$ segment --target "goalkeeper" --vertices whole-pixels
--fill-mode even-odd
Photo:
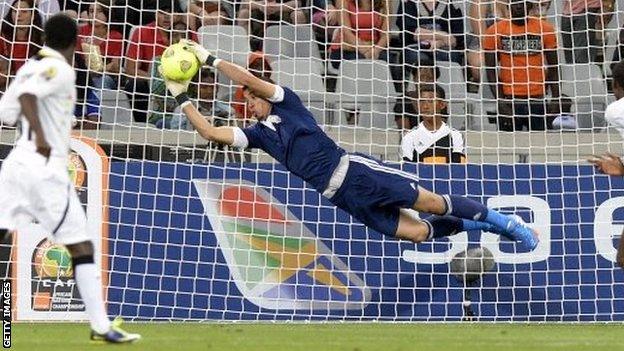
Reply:
[[[467,230],[484,230],[498,233],[511,240],[520,242],[527,249],[534,249],[539,244],[535,232],[524,224],[519,217],[503,215],[477,202],[464,197],[449,195],[440,196],[420,187],[415,176],[386,166],[371,157],[358,154],[348,154],[321,130],[310,112],[291,89],[273,84],[255,76],[240,66],[217,58],[199,44],[187,40],[183,41],[202,63],[215,68],[235,82],[243,86],[245,99],[258,123],[246,128],[212,126],[191,103],[186,93],[189,82],[165,80],[167,87],[197,131],[204,139],[242,148],[259,148],[273,157],[291,172],[304,180],[335,204],[369,227],[385,235],[418,243],[433,238],[448,236]],[[406,208],[436,215],[422,220],[410,215]]]

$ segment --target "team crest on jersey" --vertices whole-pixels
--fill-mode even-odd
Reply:
[[[43,72],[42,71],[42,75],[46,80],[50,80],[54,78],[57,74],[57,70],[54,66],[50,67]]]
[[[371,294],[369,289],[358,275],[352,273],[346,263],[338,257],[277,199],[265,190],[252,183],[239,180],[235,183],[227,183],[195,180],[193,181],[237,287],[247,299],[260,307],[270,309],[307,310],[361,310],[369,303]]]

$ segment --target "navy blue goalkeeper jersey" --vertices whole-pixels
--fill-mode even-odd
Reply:
[[[290,88],[282,87],[284,91],[284,99],[280,102],[274,102],[269,116],[265,120],[247,128],[242,129],[248,140],[248,147],[261,149],[283,165],[291,172],[307,182],[318,191],[323,192],[327,186],[330,178],[340,159],[346,152],[335,143],[317,124],[312,114],[303,104],[299,97]]]

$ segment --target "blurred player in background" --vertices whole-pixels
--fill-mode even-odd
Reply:
[[[45,23],[45,46],[18,71],[15,79],[0,101],[0,120],[9,124],[18,123],[20,134],[15,146],[2,165],[0,172],[0,236],[3,237],[16,228],[17,216],[26,215],[34,217],[51,235],[53,241],[65,245],[71,254],[76,283],[90,320],[92,340],[113,343],[125,343],[140,339],[140,335],[127,333],[119,327],[121,320],[109,321],[103,300],[99,268],[94,261],[94,246],[87,233],[85,213],[67,171],[71,131],[76,100],[75,72],[71,66],[77,39],[77,27],[75,21],[65,15],[60,14],[52,17]]]
[[[521,242],[525,248],[534,249],[538,242],[535,233],[516,217],[503,215],[487,208],[480,203],[460,196],[440,196],[420,187],[415,176],[386,166],[369,156],[358,154],[348,154],[321,130],[310,112],[293,91],[257,77],[238,65],[216,58],[199,44],[189,41],[185,41],[189,50],[193,52],[202,63],[214,67],[233,81],[243,86],[246,101],[258,121],[255,125],[243,129],[235,127],[214,127],[198,111],[186,94],[189,82],[176,82],[165,79],[168,88],[182,109],[201,136],[212,141],[243,148],[258,148],[268,153],[295,175],[306,181],[338,207],[344,210],[369,227],[387,236],[419,242],[434,238],[452,235],[467,230],[483,230],[497,232],[512,240]],[[406,208],[435,215],[422,220],[415,217]]]
[[[621,135],[624,140],[624,61],[616,64],[612,69],[613,89],[613,94],[617,100],[608,105],[605,111],[605,118]],[[597,169],[605,174],[617,176],[624,176],[624,164],[621,157],[611,152],[607,152],[601,156],[593,156],[588,161],[596,166]],[[616,257],[617,263],[620,267],[624,268],[624,231],[620,238]]]

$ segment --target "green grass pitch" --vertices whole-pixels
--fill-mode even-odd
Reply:
[[[376,350],[390,351],[407,350],[469,350],[490,351],[533,350],[607,350],[611,351],[624,349],[622,324],[475,324],[403,323],[396,324],[386,323],[268,324],[174,323],[127,323],[127,330],[142,333],[144,339],[132,345],[113,345],[91,344],[88,339],[88,326],[84,324],[19,323],[12,326],[12,350],[46,351],[121,350],[173,351],[216,350],[233,351],[237,350],[306,351],[342,350],[353,351]]]

